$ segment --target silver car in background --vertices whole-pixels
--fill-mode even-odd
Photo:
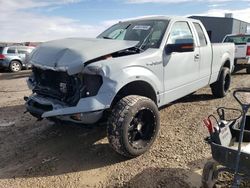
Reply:
[[[13,46],[1,47],[0,45],[0,68],[6,68],[10,70],[12,72],[17,72],[24,68],[26,69],[30,67],[30,65],[25,60],[30,53],[32,52],[35,47],[27,46]]]

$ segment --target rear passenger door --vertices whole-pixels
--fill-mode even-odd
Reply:
[[[205,31],[203,27],[197,22],[193,22],[194,29],[196,30],[197,36],[196,34],[197,40],[197,48],[199,51],[199,74],[199,82],[201,87],[202,87],[208,84],[210,79],[212,62],[212,47],[210,42],[209,41],[208,37],[204,31]]]

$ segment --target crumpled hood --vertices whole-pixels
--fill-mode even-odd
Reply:
[[[38,46],[31,54],[30,63],[38,67],[45,69],[59,70],[66,71],[71,75],[82,71],[85,62],[89,61],[102,56],[122,50],[130,48],[134,46],[139,42],[135,41],[113,40],[106,39],[85,38],[69,38],[65,39],[57,40],[46,42]]]

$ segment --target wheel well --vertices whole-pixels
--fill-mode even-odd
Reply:
[[[231,60],[227,60],[224,64],[223,67],[229,68],[229,70],[231,66],[230,61]]]
[[[131,95],[138,95],[143,96],[149,98],[155,102],[157,105],[157,97],[155,92],[152,86],[146,82],[144,81],[135,81],[128,84],[121,88],[114,98],[111,106],[115,105],[119,100],[126,96]]]

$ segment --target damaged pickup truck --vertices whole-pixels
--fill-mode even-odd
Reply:
[[[46,118],[52,121],[61,121],[82,124],[95,124],[103,118],[107,118],[107,134],[109,142],[115,151],[122,155],[129,157],[135,157],[147,151],[153,143],[159,130],[160,122],[158,109],[175,100],[194,92],[203,87],[210,85],[214,96],[223,98],[229,90],[234,59],[234,44],[227,43],[223,44],[211,44],[204,27],[200,21],[185,18],[158,16],[120,22],[106,30],[95,39],[79,38],[71,38],[47,42],[42,44],[33,51],[30,61],[33,67],[33,73],[27,81],[29,87],[33,92],[32,96],[26,97],[26,108],[31,114],[39,119]]]

